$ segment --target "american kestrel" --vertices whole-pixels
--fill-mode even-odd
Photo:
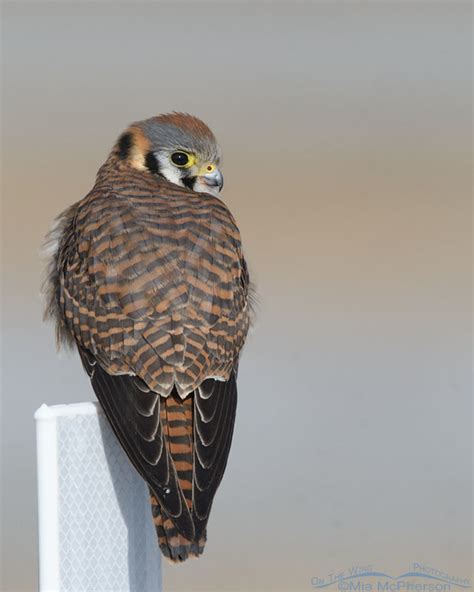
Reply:
[[[220,151],[213,134],[203,122],[189,114],[171,113],[134,123],[120,136],[98,174],[92,191],[60,215],[50,237],[55,252],[50,261],[47,283],[47,316],[55,318],[59,342],[77,347],[97,397],[119,441],[137,471],[149,485],[153,518],[162,554],[177,562],[202,554],[206,539],[206,527],[214,495],[222,478],[231,445],[237,398],[236,378],[239,356],[249,328],[249,276],[242,251],[240,234],[232,214],[218,196],[224,181],[219,169]]]

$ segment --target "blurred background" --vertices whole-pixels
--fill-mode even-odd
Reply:
[[[37,588],[37,524],[34,411],[42,404],[79,402],[95,398],[76,355],[56,352],[52,327],[42,323],[40,245],[55,215],[86,194],[117,136],[131,121],[178,109],[201,116],[215,132],[224,151],[225,200],[238,220],[259,297],[258,319],[240,366],[240,398],[235,436],[227,472],[217,495],[209,526],[209,541],[203,558],[178,567],[164,565],[165,591],[310,590],[312,580],[362,563],[395,575],[408,571],[416,561],[464,578],[471,576],[470,274],[471,114],[471,4],[467,2],[213,2],[137,3],[3,2],[3,179],[2,230],[3,336],[2,389],[3,591],[31,591]]]

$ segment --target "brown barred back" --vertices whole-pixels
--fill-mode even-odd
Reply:
[[[59,275],[59,307],[63,314],[60,321],[77,342],[95,355],[110,374],[135,373],[150,387],[166,397],[175,385],[180,396],[185,396],[210,375],[227,379],[245,339],[248,328],[248,280],[238,230],[228,209],[218,198],[205,194],[197,194],[153,176],[130,170],[125,174],[118,163],[102,168],[93,191],[78,204],[60,245],[59,262],[63,273]]]

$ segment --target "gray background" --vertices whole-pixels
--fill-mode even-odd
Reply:
[[[56,354],[52,328],[41,323],[39,246],[55,214],[86,194],[116,137],[131,121],[171,110],[186,110],[203,118],[215,130],[224,151],[225,198],[239,222],[259,296],[258,320],[242,358],[236,434],[228,468],[214,505],[205,557],[180,567],[165,565],[165,590],[310,590],[310,579],[365,562],[394,575],[407,571],[416,560],[466,578],[471,572],[470,381],[470,4],[453,2],[287,3],[33,3],[3,3],[3,413],[3,591],[35,590],[37,534],[33,411],[42,403],[66,403],[94,399],[76,355]]]

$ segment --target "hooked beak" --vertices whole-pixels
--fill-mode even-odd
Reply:
[[[217,167],[211,172],[206,174],[201,177],[203,182],[210,187],[215,188],[220,192],[223,186],[223,176],[221,172]]]
[[[216,195],[220,192],[223,186],[223,176],[220,170],[212,164],[208,164],[203,166],[196,178],[193,189],[198,192],[208,193]]]

